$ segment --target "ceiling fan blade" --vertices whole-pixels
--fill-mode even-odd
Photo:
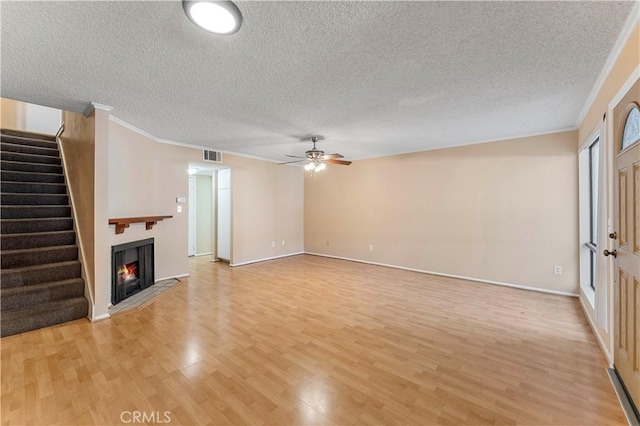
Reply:
[[[331,159],[344,158],[344,156],[338,153],[335,153],[331,154],[327,154],[322,157],[325,159]]]
[[[306,159],[302,159],[304,160],[297,160],[285,162],[279,163],[276,165],[281,165],[295,163],[306,161]]]
[[[286,157],[295,158],[306,159],[306,157],[298,156],[289,155],[285,155]]]
[[[353,162],[350,161],[333,159],[326,159],[325,162],[329,164],[344,165],[349,165]]]

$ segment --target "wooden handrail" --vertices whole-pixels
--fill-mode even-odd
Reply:
[[[125,229],[128,228],[131,223],[146,223],[146,230],[152,229],[155,224],[160,221],[167,218],[171,218],[174,216],[168,215],[163,215],[161,216],[150,216],[138,217],[116,218],[109,219],[109,225],[115,225],[115,233],[120,234],[124,233]]]

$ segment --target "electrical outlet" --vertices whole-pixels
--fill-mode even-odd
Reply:
[[[554,274],[557,275],[561,275],[562,273],[562,266],[558,265],[555,265],[554,268]]]
[[[274,248],[276,247],[276,242],[274,241],[271,242],[271,247]]]
[[[180,213],[182,212],[182,207],[183,206],[179,205],[177,207],[177,212]]]
[[[281,246],[285,246],[285,240],[282,240],[281,244],[283,245]]]
[[[369,244],[368,249],[369,247],[369,251],[373,252],[374,251],[374,247],[373,244]]]

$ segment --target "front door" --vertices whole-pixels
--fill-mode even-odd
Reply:
[[[615,163],[615,202],[616,210],[615,218],[617,234],[616,252],[617,256],[614,260],[615,279],[614,332],[615,339],[614,358],[615,367],[636,407],[640,408],[640,79],[635,84],[613,110],[613,124]]]

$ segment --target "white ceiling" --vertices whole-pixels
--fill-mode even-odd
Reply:
[[[180,1],[138,2],[1,2],[1,95],[5,97],[80,112],[91,102],[112,106],[112,115],[159,138],[282,161],[285,154],[299,154],[311,146],[300,139],[317,133],[327,138],[318,146],[328,152],[339,152],[352,159],[423,150],[572,128],[632,8],[633,2],[456,2],[238,1],[245,22],[238,33],[227,37],[211,35],[195,27],[185,16]]]

